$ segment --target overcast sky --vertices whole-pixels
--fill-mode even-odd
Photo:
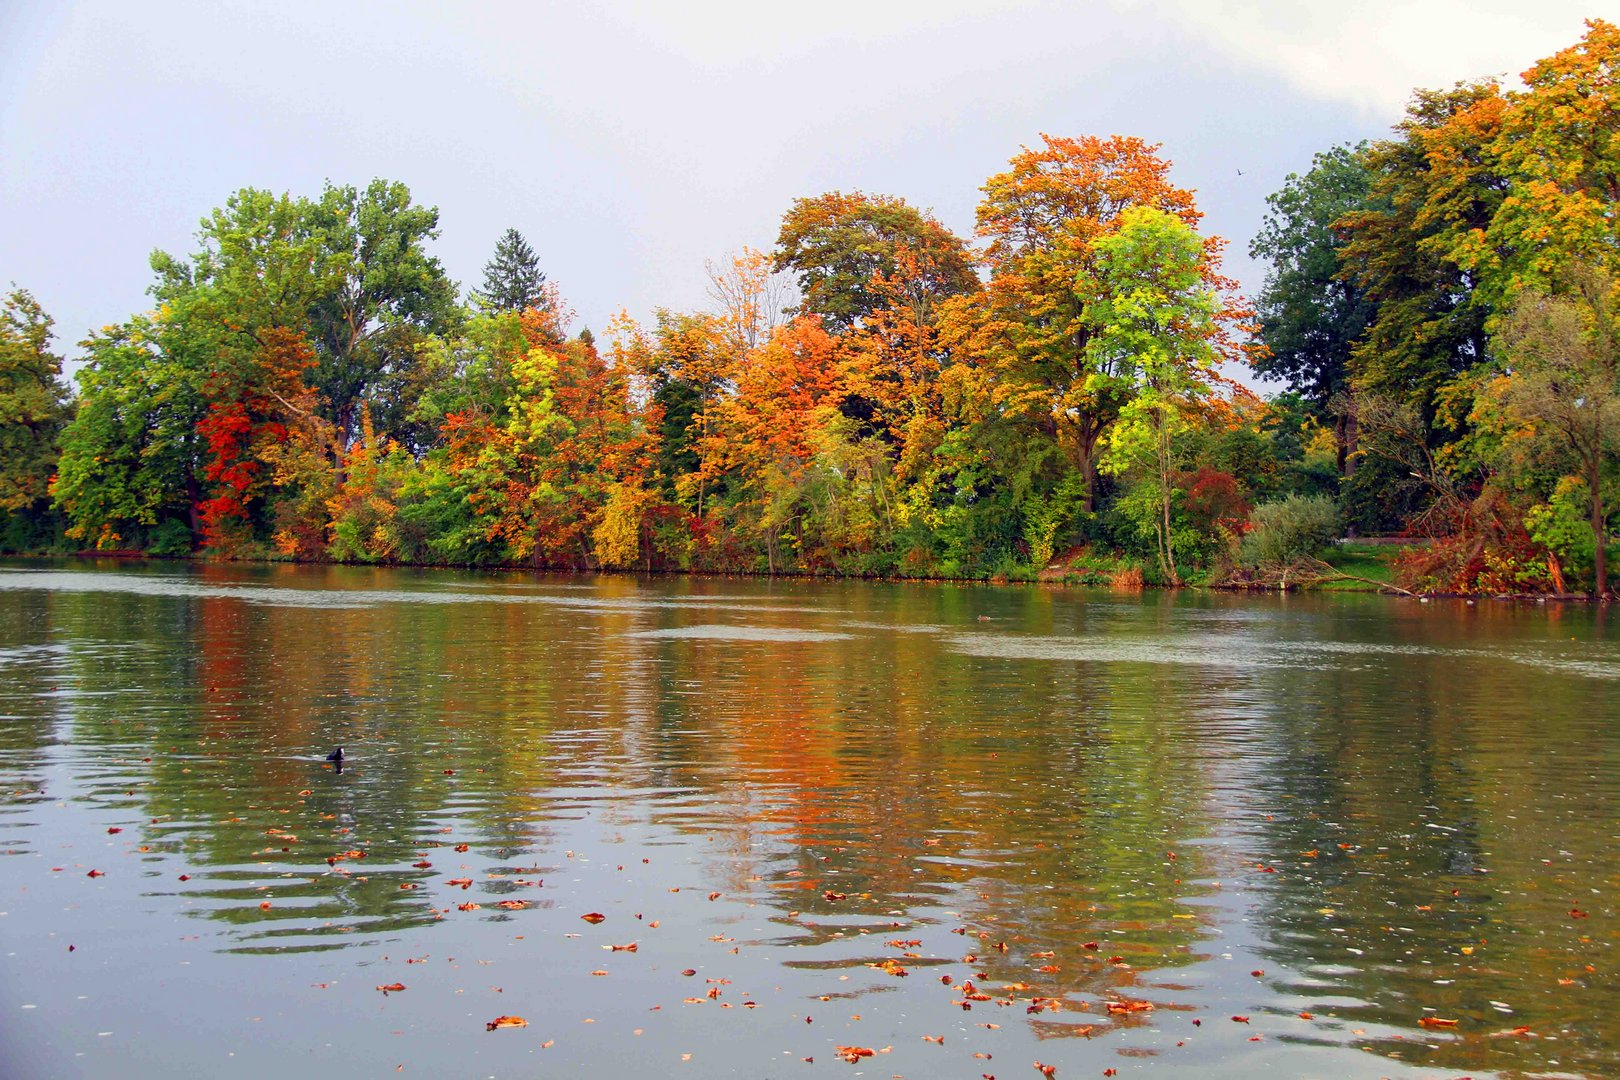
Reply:
[[[1565,0],[1359,0],[1346,4],[1292,0],[824,0],[800,5],[709,1],[492,4],[315,2],[153,3],[0,0],[0,280],[30,288],[58,322],[59,347],[70,354],[86,332],[148,307],[149,251],[191,252],[198,220],[243,185],[316,195],[326,179],[362,186],[374,176],[400,180],[442,215],[435,252],[463,287],[475,285],[497,237],[509,225],[526,235],[584,324],[600,330],[613,312],[704,306],[703,262],[746,246],[770,247],[781,215],[793,198],[839,188],[900,195],[970,236],[979,185],[1038,134],[1132,134],[1162,143],[1178,183],[1196,189],[1208,229],[1231,240],[1228,268],[1252,293],[1264,275],[1245,255],[1269,194],[1321,148],[1388,132],[1412,89],[1494,74],[1510,76],[1581,37],[1583,17],[1617,13]]]

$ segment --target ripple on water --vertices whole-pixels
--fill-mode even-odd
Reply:
[[[657,629],[630,633],[629,637],[643,639],[705,640],[752,642],[822,642],[851,639],[853,635],[837,632],[797,628],[722,624],[701,624],[692,626]]]
[[[1044,1060],[1061,1076],[1094,1075],[1138,1055],[1194,1075],[1620,1075],[1620,1000],[1608,968],[1620,733],[1610,721],[1616,632],[1583,610],[1494,621],[1430,616],[1362,600],[1319,603],[798,584],[692,581],[558,581],[385,571],[165,567],[162,572],[0,579],[0,852],[30,857],[4,860],[0,1014],[34,1025],[5,1045],[38,1047],[43,1064],[8,1076],[214,1074],[225,1051],[240,1074],[275,1075],[294,1039],[328,1073],[368,1073],[393,1062],[412,1074],[768,1076],[807,1056],[826,1066],[838,1045],[873,1046],[884,1073],[972,1077]],[[488,1019],[526,1015],[529,1031],[486,1034]],[[355,755],[342,775],[321,760],[340,741]],[[1456,1037],[1418,1026],[1429,1014],[1459,1019]],[[1106,1013],[1120,1000],[1153,1002],[1153,1011]]]

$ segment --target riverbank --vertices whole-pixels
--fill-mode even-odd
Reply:
[[[524,572],[548,575],[601,574],[659,578],[675,576],[746,580],[766,579],[977,584],[995,586],[1036,585],[1048,587],[1105,588],[1128,592],[1171,587],[1153,579],[1143,562],[1127,555],[1081,547],[1065,553],[1041,570],[1021,566],[1000,572],[963,576],[931,574],[860,574],[798,571],[758,572],[753,571],[663,568],[645,569],[491,564],[479,566],[408,562],[370,563],[335,560],[244,559],[213,556],[156,554],[134,550],[86,551],[0,555],[3,560],[61,560],[249,565],[369,566],[419,570]],[[1321,554],[1320,563],[1337,574],[1297,574],[1262,580],[1215,579],[1213,572],[1203,568],[1185,577],[1180,588],[1236,592],[1368,593],[1423,599],[1484,599],[1571,603],[1594,602],[1590,594],[1530,592],[1464,593],[1448,591],[1411,591],[1396,584],[1398,558],[1414,544],[1400,539],[1381,537],[1343,541]]]

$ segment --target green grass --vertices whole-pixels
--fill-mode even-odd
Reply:
[[[1350,543],[1335,546],[1323,555],[1323,560],[1344,573],[1375,582],[1393,583],[1393,561],[1402,549],[1399,545],[1375,545]],[[1338,580],[1320,586],[1323,591],[1369,591],[1376,587],[1364,581]]]

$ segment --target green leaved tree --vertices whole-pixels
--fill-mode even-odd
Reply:
[[[1204,276],[1205,242],[1178,214],[1139,205],[1124,210],[1118,230],[1094,242],[1094,267],[1080,277],[1078,290],[1086,307],[1088,367],[1121,372],[1130,391],[1116,421],[1104,437],[1101,468],[1126,479],[1154,505],[1152,525],[1160,568],[1169,584],[1180,584],[1174,516],[1179,444],[1189,429],[1189,406],[1209,393],[1208,377],[1220,357],[1215,344],[1221,303]]]
[[[1340,475],[1348,473],[1355,440],[1348,409],[1334,407],[1338,398],[1349,391],[1352,352],[1378,310],[1361,286],[1341,269],[1344,234],[1334,226],[1344,215],[1368,209],[1372,176],[1366,162],[1365,147],[1340,146],[1315,155],[1309,172],[1289,175],[1282,189],[1267,197],[1269,210],[1261,230],[1250,245],[1250,255],[1271,265],[1256,305],[1265,352],[1253,361],[1253,368],[1262,376],[1282,380],[1307,402],[1316,420],[1333,422]]]
[[[57,460],[57,437],[69,414],[68,394],[60,379],[63,360],[49,350],[53,322],[30,293],[15,287],[0,306],[0,516],[36,510],[48,497],[48,485]]]

